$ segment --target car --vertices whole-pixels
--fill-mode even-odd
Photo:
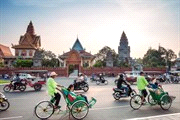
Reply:
[[[19,73],[19,78],[22,79],[36,79],[36,77],[26,73]],[[16,74],[13,78],[14,80],[16,78]]]

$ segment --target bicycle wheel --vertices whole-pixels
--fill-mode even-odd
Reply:
[[[148,97],[148,103],[151,105],[156,105],[157,103],[157,102],[153,100],[152,96],[149,94]]]
[[[54,112],[54,107],[52,103],[48,101],[43,101],[41,102],[37,105],[36,106],[34,111],[36,116],[41,119],[46,119],[50,117],[51,117]]]
[[[2,100],[4,101],[0,102],[0,111],[4,111],[8,109],[10,105],[10,103],[6,100]]]
[[[131,97],[130,101],[130,105],[134,110],[138,110],[142,105],[142,99],[140,95],[133,95],[135,96]]]
[[[72,106],[71,110],[71,114],[73,117],[74,118],[79,120],[85,118],[87,115],[89,111],[89,109],[88,104],[84,101],[79,101],[75,102]]]
[[[167,110],[171,107],[172,101],[172,100],[169,95],[166,94],[162,96],[160,100],[160,105],[163,110]]]

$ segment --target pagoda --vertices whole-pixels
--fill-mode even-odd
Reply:
[[[119,60],[122,61],[128,61],[129,62],[131,58],[130,55],[130,46],[128,46],[128,40],[126,35],[124,31],[123,32],[121,36],[120,42],[118,48]]]
[[[31,59],[32,59],[35,53],[35,51],[41,47],[41,40],[39,35],[38,37],[35,33],[34,28],[32,21],[31,20],[28,26],[25,34],[21,36],[20,35],[19,44],[17,45],[13,45],[12,43],[12,48],[15,49],[15,56],[20,58]]]
[[[81,67],[91,67],[92,65],[93,59],[96,57],[94,56],[90,53],[86,52],[79,40],[78,37],[77,38],[73,46],[70,50],[69,52],[63,53],[63,54],[59,56],[63,61],[64,65],[62,66],[70,68],[68,67],[71,65],[75,66],[74,67],[74,69],[80,70]]]

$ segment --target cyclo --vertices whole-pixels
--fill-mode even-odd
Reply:
[[[148,98],[148,103],[151,105],[160,105],[160,106],[163,110],[167,110],[171,107],[172,103],[172,100],[176,99],[174,98],[176,97],[170,97],[168,93],[169,92],[165,92],[162,87],[158,86],[158,88],[156,89],[154,89],[153,85],[150,85],[148,90],[149,90],[150,95],[149,93]],[[139,94],[135,95],[130,99],[130,105],[134,110],[138,110],[143,104],[141,95],[137,95]]]
[[[96,103],[96,99],[92,98],[89,102],[89,103],[86,102],[84,97],[82,97],[78,95],[77,94],[76,99],[73,99],[73,98],[70,94],[68,90],[64,87],[60,90],[59,90],[63,96],[65,100],[66,104],[67,105],[66,110],[63,110],[59,109],[59,114],[64,114],[69,113],[69,118],[71,114],[73,117],[74,118],[80,120],[78,119],[82,119],[86,117],[89,111],[89,107],[90,108]],[[36,105],[34,111],[36,116],[40,119],[46,119],[52,116],[55,111],[53,103],[52,103],[49,101],[42,101]]]

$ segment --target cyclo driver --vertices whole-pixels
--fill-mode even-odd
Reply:
[[[142,97],[142,101],[145,105],[146,101],[145,99],[147,95],[148,94],[146,90],[146,86],[149,86],[149,84],[145,78],[144,76],[144,72],[140,72],[140,76],[137,77],[137,87]]]

